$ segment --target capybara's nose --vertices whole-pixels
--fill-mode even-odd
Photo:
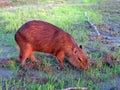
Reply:
[[[91,67],[89,65],[85,67],[84,70],[86,71]]]

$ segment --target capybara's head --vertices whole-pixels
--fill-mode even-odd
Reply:
[[[79,69],[82,69],[87,70],[89,67],[89,63],[86,53],[84,53],[84,52],[81,45],[78,47],[73,47],[72,49],[72,53],[69,58],[69,60],[71,64]]]

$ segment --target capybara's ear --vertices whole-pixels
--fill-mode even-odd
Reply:
[[[80,46],[78,47],[82,49],[82,45],[78,45]]]
[[[75,55],[77,53],[77,49],[74,47],[73,46],[72,50]]]

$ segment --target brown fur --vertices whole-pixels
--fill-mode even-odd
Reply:
[[[42,21],[33,20],[26,23],[17,31],[15,35],[15,39],[17,43],[20,48],[20,55],[18,60],[21,62],[22,66],[26,65],[25,64],[25,60],[28,58],[30,58],[33,62],[37,62],[36,58],[34,56],[34,51],[37,51],[51,54],[57,57],[58,60],[60,64],[60,67],[63,68],[64,66],[64,58],[65,56],[68,57],[69,62],[74,66],[78,68],[88,69],[88,62],[86,54],[83,52],[82,48],[79,48],[77,44],[71,35],[65,32],[59,28],[49,23]]]

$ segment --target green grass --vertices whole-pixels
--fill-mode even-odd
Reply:
[[[67,67],[59,73],[55,72],[45,72],[46,78],[47,78],[47,82],[44,84],[40,84],[33,81],[34,82],[28,82],[25,78],[24,81],[22,80],[23,78],[20,79],[16,81],[17,80],[12,80],[12,77],[11,80],[5,80],[7,79],[2,80],[6,83],[1,82],[0,86],[2,87],[1,83],[2,84],[6,84],[5,85],[6,88],[15,87],[13,88],[19,87],[17,88],[24,87],[26,89],[31,89],[36,90],[34,89],[43,90],[60,89],[70,87],[86,87],[90,90],[99,90],[100,87],[97,84],[96,86],[96,82],[101,82],[109,80],[111,78],[115,77],[120,71],[120,65],[118,66],[113,67],[115,68],[110,68],[106,66],[104,66],[101,68],[99,68],[100,62],[98,62],[98,68],[94,69],[90,69],[86,72],[79,72],[75,70],[77,69],[71,69]],[[43,71],[39,71],[40,73],[40,78],[44,77]],[[30,71],[25,71],[25,72],[27,76],[27,72],[30,73],[28,72]],[[17,71],[18,70],[15,70],[15,74]],[[0,81],[2,81],[1,79]],[[15,67],[16,69],[16,66]]]
[[[101,17],[99,13],[97,12],[95,12],[91,10],[85,9],[84,7],[77,5],[79,6],[74,5],[70,5],[64,6],[64,5],[60,7],[54,7],[51,9],[42,9],[36,6],[26,7],[28,8],[21,7],[15,10],[11,11],[7,10],[8,9],[4,9],[0,12],[2,12],[1,17],[1,25],[5,27],[1,27],[0,30],[3,30],[5,32],[12,32],[18,30],[18,29],[21,25],[27,21],[35,19],[43,20],[49,22],[58,26],[65,30],[65,31],[70,32],[69,29],[70,31],[71,26],[75,25],[75,23],[78,23],[79,24],[86,21],[85,12],[87,12],[89,17],[90,17],[92,22],[97,23],[101,22]]]
[[[15,49],[16,45],[14,38],[14,33],[18,30],[21,25],[28,21],[33,20],[41,20],[49,22],[61,28],[65,31],[71,34],[79,44],[83,44],[84,46],[88,46],[92,48],[93,49],[97,49],[97,51],[89,54],[89,58],[97,61],[96,66],[96,68],[91,68],[87,71],[79,71],[75,68],[74,68],[66,62],[65,61],[66,66],[64,70],[60,71],[55,71],[51,72],[43,70],[44,71],[39,71],[40,75],[40,79],[41,78],[45,75],[48,81],[44,84],[42,84],[34,82],[29,82],[25,80],[21,79],[17,80],[13,80],[13,78],[10,78],[10,80],[6,79],[2,79],[0,76],[0,90],[2,90],[2,88],[6,88],[6,90],[12,88],[18,88],[20,87],[25,89],[23,90],[52,90],[65,88],[70,87],[86,87],[90,90],[99,90],[100,87],[95,84],[102,81],[106,81],[112,78],[114,77],[112,76],[117,76],[120,71],[120,65],[117,65],[112,68],[111,68],[107,66],[102,66],[101,58],[105,57],[106,52],[109,52],[109,50],[104,48],[102,43],[98,41],[97,40],[93,42],[89,42],[89,35],[90,31],[85,27],[86,25],[86,20],[85,13],[86,11],[91,21],[95,24],[99,24],[103,22],[102,19],[102,15],[97,10],[93,10],[90,5],[95,5],[98,3],[102,3],[102,0],[51,0],[43,0],[42,2],[36,1],[35,5],[29,3],[24,0],[20,0],[21,4],[21,6],[15,6],[11,8],[7,7],[3,8],[0,9],[1,14],[0,15],[0,41],[2,41],[3,45],[4,46],[8,46],[7,45]],[[44,60],[44,56],[45,55],[41,54],[36,53],[36,55],[39,59],[39,56],[41,55],[43,60],[43,64],[46,66],[50,66],[54,64],[58,65],[58,62],[53,60],[47,60],[49,61]],[[16,75],[20,65],[15,59],[15,63],[12,64],[8,66],[4,66],[4,68],[15,70],[14,71]],[[49,4],[65,3],[63,2],[73,3],[75,4],[64,4],[60,6],[46,6]],[[119,47],[116,47],[115,50],[114,55],[118,55],[119,51],[118,52]],[[13,4],[19,0],[12,0]],[[120,58],[120,56],[117,56],[116,56],[118,61]],[[26,5],[22,5],[23,2],[26,2]],[[1,50],[0,52],[0,56],[3,54]],[[57,67],[53,65],[53,67],[55,67],[56,68]],[[50,62],[55,62],[53,63]]]

